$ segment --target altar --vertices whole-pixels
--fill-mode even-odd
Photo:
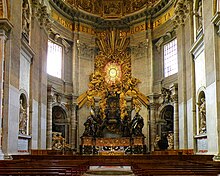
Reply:
[[[127,48],[130,39],[125,36],[120,36],[120,31],[113,30],[108,32],[96,41],[99,47],[99,54],[95,57],[94,72],[89,76],[88,90],[77,98],[78,107],[80,108],[85,104],[91,109],[90,114],[84,124],[85,129],[81,137],[81,141],[80,150],[81,154],[115,155],[134,154],[141,154],[146,152],[145,137],[141,130],[144,126],[144,119],[139,113],[142,107],[148,108],[149,103],[148,98],[138,90],[138,85],[141,81],[131,75],[131,58]]]
[[[140,137],[130,138],[126,137],[118,138],[97,138],[85,137],[81,137],[81,141],[80,150],[81,154],[88,154],[107,155],[117,155],[136,154],[145,154],[146,152],[146,147],[144,139],[146,139],[144,137]]]

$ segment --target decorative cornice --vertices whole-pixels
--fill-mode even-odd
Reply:
[[[204,34],[200,36],[192,46],[189,52],[193,54],[194,58],[194,59],[198,57],[197,56],[204,50]]]
[[[1,19],[0,20],[0,34],[5,35],[5,37],[8,37],[12,28],[13,28],[13,26],[8,19],[3,19],[5,18]]]
[[[149,100],[150,104],[157,104],[158,99],[160,96],[160,94],[156,93],[154,93],[147,96],[147,97]]]
[[[220,35],[220,12],[216,12],[216,13],[212,19],[212,23],[214,23],[218,28],[217,33],[219,37]]]
[[[175,36],[175,31],[174,30],[170,32],[168,32],[170,31],[166,32],[166,34],[159,38],[159,39],[155,44],[157,51],[160,52],[161,51],[161,47],[164,43],[165,42],[171,39]]]

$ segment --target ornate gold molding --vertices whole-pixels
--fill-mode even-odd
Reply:
[[[65,28],[71,31],[73,30],[73,22],[70,21],[59,14],[59,13],[54,10],[53,11],[52,9],[51,14],[52,19],[56,21]]]
[[[160,16],[153,20],[153,29],[155,29],[159,27],[161,25],[165,23],[169,20],[173,18],[175,9],[174,7],[171,7],[169,10]]]
[[[97,40],[97,44],[100,50],[99,54],[95,57],[95,71],[91,74],[90,79],[88,86],[88,90],[80,96],[77,100],[79,107],[81,107],[87,102],[88,106],[95,107],[95,98],[100,97],[99,105],[101,113],[103,114],[103,117],[105,117],[104,113],[106,106],[108,96],[115,96],[119,95],[120,100],[119,105],[120,103],[121,119],[126,115],[126,110],[127,106],[126,101],[126,97],[132,97],[132,101],[133,107],[137,109],[141,109],[142,104],[147,107],[148,101],[147,97],[142,94],[137,87],[140,82],[137,78],[132,77],[131,72],[131,58],[130,54],[127,49],[130,42],[126,35],[124,37],[121,32],[117,30],[109,30],[98,34]]]
[[[162,0],[65,0],[63,1],[74,7],[81,9],[85,11],[93,14],[100,15],[105,18],[118,18],[141,10],[144,9],[153,7],[154,5],[161,1]]]

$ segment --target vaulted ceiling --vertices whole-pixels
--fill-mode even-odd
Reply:
[[[153,19],[158,17],[173,5],[176,0],[50,0],[51,5],[63,15],[71,20],[80,21],[88,24],[92,24],[98,28],[104,28],[107,26],[115,26],[123,28],[132,24],[134,24],[144,20],[145,19]]]
[[[64,0],[64,2],[65,2],[72,6],[80,9],[90,13],[102,16],[108,18],[116,18],[121,17],[125,15],[131,14],[137,12],[141,10],[149,9],[156,6],[161,0]]]

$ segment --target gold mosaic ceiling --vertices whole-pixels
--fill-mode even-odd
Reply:
[[[104,17],[111,18],[115,18],[126,15],[131,14],[144,9],[153,7],[154,6],[159,2],[162,0],[62,0],[65,2],[72,6],[72,7],[83,10],[90,13],[97,15],[100,15]]]

